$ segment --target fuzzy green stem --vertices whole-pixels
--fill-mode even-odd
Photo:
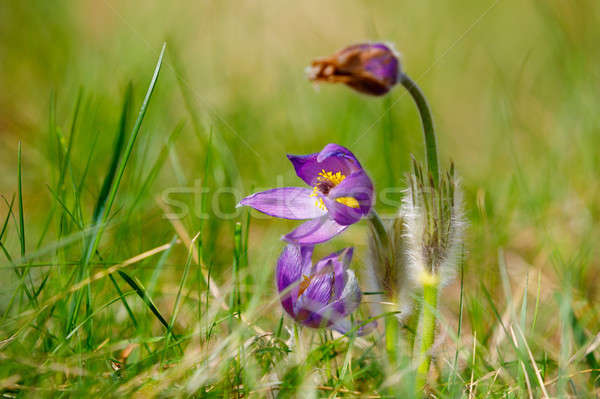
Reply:
[[[420,343],[417,349],[417,358],[420,363],[417,369],[416,384],[415,388],[418,396],[423,394],[431,362],[431,355],[430,351],[434,341],[435,336],[438,289],[439,284],[437,277],[428,275],[427,277],[422,279],[423,287],[423,303],[421,311],[419,326],[420,330],[418,336],[420,339]]]
[[[423,93],[417,84],[405,74],[401,73],[399,78],[401,83],[410,94],[415,102],[422,120],[424,136],[426,157],[427,161],[428,170],[431,174],[435,185],[438,186],[439,174],[437,148],[435,132],[431,110]]]
[[[293,324],[294,340],[296,348],[295,349],[296,355],[298,362],[302,362],[303,357],[304,355],[301,340],[299,329],[298,325],[295,323]]]
[[[394,314],[391,314],[385,317],[385,330],[386,350],[390,364],[394,368],[397,366],[397,360],[398,321]],[[368,219],[379,242],[385,254],[391,255],[391,245],[388,233],[382,220],[376,211],[373,208],[369,214]]]
[[[388,356],[388,360],[392,368],[395,369],[397,365],[397,356],[398,324],[399,324],[395,314],[390,314],[385,317],[385,337],[386,351]]]

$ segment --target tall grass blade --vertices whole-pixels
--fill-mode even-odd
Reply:
[[[113,204],[128,161],[131,154],[143,120],[146,113],[159,76],[166,47],[164,43],[149,86],[143,101],[135,123],[132,129],[126,149],[120,161],[119,166],[108,196],[106,200],[97,213],[95,222],[93,226],[95,230],[87,245],[87,248],[82,259],[77,281],[81,281],[87,271],[87,267],[96,250],[105,226],[105,222]],[[72,304],[68,323],[69,331],[73,327],[79,310],[81,298],[80,290],[78,291]]]
[[[96,226],[98,230],[91,241],[86,252],[83,263],[85,265],[88,263],[95,251],[103,231],[103,224],[109,213],[115,200],[119,186],[129,159],[133,151],[133,148],[141,127],[144,117],[146,113],[159,76],[166,47],[164,43],[152,78],[131,133],[124,153],[120,161],[117,173],[106,201],[104,205],[98,213]]]
[[[136,293],[160,322],[164,326],[169,330],[169,325],[155,305],[145,289],[140,282],[131,277],[123,271],[119,270],[118,273]]]
[[[19,229],[20,251],[21,257],[24,258],[26,250],[25,231],[24,217],[23,204],[22,181],[22,146],[20,140],[18,146],[18,169],[17,173],[18,185],[18,192],[17,196],[18,200],[19,218]]]
[[[126,90],[117,132],[113,149],[111,162],[110,162],[108,171],[104,180],[94,209],[93,218],[94,224],[98,222],[102,212],[105,207],[108,196],[114,181],[125,141],[126,128],[127,124],[128,114],[132,97],[132,84],[129,83]]]

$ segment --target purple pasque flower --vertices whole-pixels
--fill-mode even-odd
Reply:
[[[343,83],[362,93],[377,96],[386,94],[397,82],[401,67],[398,55],[391,46],[381,43],[362,43],[349,46],[328,57],[321,58],[314,60],[308,70],[309,79],[316,82]]]
[[[353,254],[353,248],[347,248],[324,257],[315,264],[312,263],[313,246],[301,246],[288,244],[282,253],[277,263],[276,274],[277,288],[281,295],[281,302],[284,309],[295,321],[312,328],[331,328],[343,333],[347,332],[353,327],[347,318],[360,304],[362,294],[358,285],[357,279],[353,271],[348,268]],[[375,323],[371,323],[366,326],[357,330],[360,335],[370,332]]]
[[[311,219],[283,237],[288,242],[297,244],[310,245],[327,241],[361,219],[370,212],[373,200],[373,184],[355,156],[347,149],[336,144],[327,144],[321,152],[307,155],[287,155],[292,163],[298,176],[311,188],[295,187],[277,188],[253,194],[241,200],[238,206],[249,206],[261,212],[276,217],[288,219]]]

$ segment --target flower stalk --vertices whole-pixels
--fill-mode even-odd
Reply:
[[[418,353],[414,356],[420,362],[417,369],[416,386],[416,390],[417,394],[423,393],[431,361],[431,356],[430,351],[435,339],[436,319],[439,281],[437,277],[433,275],[427,274],[421,280],[423,288],[423,302],[421,311],[419,327],[420,335],[420,345],[417,346]]]
[[[386,351],[388,358],[389,363],[393,369],[397,367],[398,353],[397,347],[399,336],[399,321],[396,315],[390,312],[385,318],[385,341]]]
[[[439,180],[439,169],[435,131],[431,111],[427,101],[423,93],[417,84],[409,77],[404,73],[400,73],[399,81],[412,97],[418,109],[422,121],[424,137],[426,158],[429,173],[431,173],[435,185],[437,185]]]

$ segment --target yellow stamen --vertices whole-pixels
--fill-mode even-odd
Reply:
[[[335,186],[342,182],[346,177],[345,175],[338,171],[335,174],[331,172],[326,172],[323,168],[321,172],[320,172],[318,178],[317,176],[318,181],[323,182],[327,181],[333,183],[334,187]]]
[[[327,194],[322,188],[323,184],[328,190],[330,190],[342,182],[347,177],[339,171],[335,173],[322,169],[317,178],[317,185],[313,187],[313,191],[310,196],[317,197],[320,192]],[[336,199],[337,202],[352,208],[359,208],[359,203],[354,197],[341,197]],[[327,210],[322,198],[317,198],[316,202],[315,201],[316,206],[323,210]]]
[[[353,197],[340,197],[335,199],[337,200],[336,201],[342,204],[352,208],[359,208],[360,205],[359,204],[357,200]]]

